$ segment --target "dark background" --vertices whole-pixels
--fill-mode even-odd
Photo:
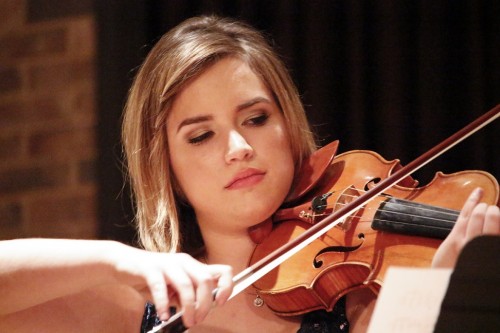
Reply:
[[[253,0],[229,1],[178,0],[164,1],[126,1],[110,0],[95,2],[97,14],[99,55],[98,67],[100,120],[99,131],[100,154],[98,168],[100,182],[99,199],[101,228],[99,236],[130,242],[136,237],[130,225],[132,216],[128,191],[121,174],[120,121],[126,94],[137,67],[161,35],[186,18],[201,14],[215,14],[242,19],[265,33],[271,40],[289,68],[302,96],[309,119],[322,145],[336,139],[341,141],[340,150],[365,149],[376,151],[389,160],[399,158],[405,165],[500,102],[500,1],[339,1],[257,1]],[[423,185],[431,180],[436,171],[451,172],[468,169],[487,170],[498,178],[500,169],[498,149],[500,127],[498,120],[420,170],[415,176]]]

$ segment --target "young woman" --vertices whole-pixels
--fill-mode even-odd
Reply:
[[[138,73],[131,90],[124,118],[123,137],[129,169],[137,206],[137,219],[141,238],[146,249],[163,252],[188,252],[203,263],[229,265],[236,274],[246,267],[255,245],[252,233],[268,221],[288,195],[300,163],[316,149],[296,88],[283,65],[261,35],[253,29],[238,22],[211,17],[188,19],[165,35],[152,50]],[[230,305],[213,309],[207,314],[206,301],[196,296],[197,286],[194,282],[187,295],[179,294],[185,314],[184,321],[190,332],[253,332],[260,330],[275,332],[296,332],[301,324],[301,318],[279,318],[264,307],[254,307],[255,291],[251,288],[230,301]],[[474,193],[464,211],[460,222],[475,222],[469,233],[457,227],[439,250],[435,259],[436,265],[452,265],[460,248],[466,239],[483,232],[499,233],[498,207],[478,204],[480,193]],[[361,290],[347,295],[347,313],[352,333],[366,329],[375,297],[369,290]],[[166,304],[157,304],[161,318],[166,318]],[[337,330],[346,330],[347,323],[342,321]]]
[[[266,306],[254,307],[255,291],[252,286],[226,303],[232,288],[231,277],[246,267],[255,245],[254,240],[266,236],[271,217],[291,191],[301,161],[316,149],[297,91],[283,65],[260,34],[242,23],[213,17],[188,19],[165,35],[152,50],[139,71],[131,89],[124,116],[123,137],[131,183],[135,196],[138,228],[145,251],[112,242],[55,240],[17,240],[0,242],[0,331],[25,332],[139,332],[146,300],[154,302],[160,318],[167,319],[169,306],[176,305],[184,312],[183,320],[190,332],[307,332],[309,324],[315,329],[324,326],[323,332],[347,331],[349,327],[342,304],[331,313],[318,312],[300,317],[288,318],[276,316]],[[452,266],[465,242],[482,233],[499,234],[500,214],[497,207],[479,203],[482,194],[479,189],[470,196],[451,234],[441,245],[434,259],[436,266]],[[345,309],[351,332],[364,332],[376,297],[367,289],[347,294]],[[211,292],[219,287],[214,304]]]

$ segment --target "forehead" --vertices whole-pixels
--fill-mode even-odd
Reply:
[[[229,107],[243,103],[247,100],[260,96],[262,97],[271,98],[269,90],[260,78],[250,67],[247,63],[237,58],[229,57],[220,60],[213,64],[185,85],[176,96],[173,101],[170,115],[175,114],[180,112],[184,113],[189,111],[193,112],[212,111],[211,108],[216,105],[220,108]]]

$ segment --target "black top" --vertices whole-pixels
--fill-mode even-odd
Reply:
[[[342,297],[336,304],[331,312],[320,310],[313,311],[304,315],[301,326],[297,333],[349,333],[349,323],[346,316],[345,305],[345,297]],[[150,303],[146,303],[140,333],[146,333],[162,322],[157,318],[157,314],[154,305]],[[170,332],[182,332],[184,328],[177,328]]]

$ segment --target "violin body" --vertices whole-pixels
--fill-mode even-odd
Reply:
[[[368,287],[378,293],[388,267],[393,265],[419,267],[429,267],[436,250],[453,225],[459,211],[473,189],[481,186],[484,190],[483,202],[496,205],[499,199],[498,182],[491,174],[481,171],[463,171],[451,174],[438,172],[429,184],[419,187],[418,181],[408,176],[372,200],[289,259],[253,284],[271,310],[280,315],[296,315],[319,309],[331,310],[338,299],[353,289]],[[339,142],[333,142],[313,154],[302,166],[293,191],[285,203],[273,216],[274,228],[270,235],[257,246],[249,264],[259,260],[296,237],[343,205],[355,199],[400,168],[399,160],[387,161],[375,152],[358,150],[344,153],[334,157]]]

